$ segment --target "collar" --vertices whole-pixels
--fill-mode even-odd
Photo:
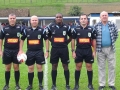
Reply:
[[[39,26],[37,26],[38,27],[34,30],[37,30],[39,29]],[[33,29],[34,28],[30,27],[31,30],[33,30]]]
[[[78,26],[82,29],[89,29],[88,28],[88,26],[87,26],[84,28],[80,25]]]
[[[12,26],[9,24],[8,26],[11,28],[15,28],[16,27],[16,23],[14,26]]]

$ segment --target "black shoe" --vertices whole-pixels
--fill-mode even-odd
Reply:
[[[75,85],[74,89],[72,90],[79,90],[79,85]]]
[[[15,90],[21,90],[20,86],[18,85],[16,85],[15,88]]]
[[[116,90],[115,86],[110,86],[108,87],[112,90]]]
[[[44,90],[42,85],[39,85],[39,90]]]
[[[54,85],[52,85],[51,90],[57,90],[56,86]]]
[[[91,84],[89,84],[88,87],[89,90],[94,90],[93,85]]]
[[[25,89],[28,90],[32,90],[32,86],[30,85]]]
[[[99,86],[99,89],[97,90],[104,90],[105,86]]]
[[[7,85],[6,84],[3,88],[3,90],[9,90],[9,86]]]
[[[70,86],[68,85],[66,85],[66,90],[70,90]]]

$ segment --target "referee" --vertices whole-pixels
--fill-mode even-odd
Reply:
[[[73,32],[72,37],[71,45],[72,51],[72,55],[75,60],[76,65],[75,76],[75,85],[74,90],[79,90],[79,84],[80,72],[82,67],[83,61],[84,60],[86,64],[87,73],[88,77],[88,89],[90,90],[94,90],[92,83],[93,76],[92,63],[94,62],[94,58],[96,53],[96,32],[92,30],[94,29],[87,25],[88,23],[87,15],[86,14],[82,14],[80,17],[80,25],[77,26],[72,32]],[[75,39],[76,41],[76,52],[75,49]],[[93,46],[93,53],[92,50],[92,44]]]
[[[37,72],[39,83],[39,90],[44,90],[42,84],[43,78],[43,74],[42,65],[45,64],[45,61],[43,49],[43,38],[45,39],[46,47],[46,53],[45,57],[47,58],[49,54],[49,41],[48,41],[46,36],[45,36],[42,28],[38,26],[39,20],[38,22],[38,17],[36,16],[32,16],[30,21],[31,25],[31,27],[28,27],[28,28],[24,30],[23,35],[21,38],[19,53],[17,54],[21,54],[23,52],[22,49],[24,42],[24,41],[27,37],[27,53],[26,51],[27,57],[26,64],[28,67],[28,78],[29,84],[27,88],[25,89],[28,90],[32,90],[33,81],[34,75],[34,68],[36,62],[36,65],[38,73]]]
[[[19,50],[19,47],[20,35],[22,32],[22,27],[17,25],[16,24],[16,15],[14,14],[9,14],[8,21],[9,21],[9,25],[4,27],[0,32],[0,56],[2,56],[3,62],[4,65],[5,63],[5,80],[6,84],[3,88],[3,90],[8,90],[9,88],[10,73],[12,65],[13,62],[14,73],[15,81],[16,84],[15,89],[17,90],[21,90],[19,84],[20,73],[19,70],[19,63],[17,59],[17,55]],[[2,53],[2,48],[3,40],[4,38],[4,50]]]
[[[56,13],[55,20],[55,21],[48,25],[45,29],[46,33],[49,37],[49,39],[51,42],[52,46],[51,53],[50,62],[52,65],[52,69],[51,74],[52,80],[53,86],[52,84],[51,90],[57,90],[56,85],[57,70],[59,59],[60,57],[64,70],[64,74],[66,82],[66,90],[70,90],[69,81],[69,77],[70,75],[68,67],[68,63],[70,62],[69,57],[68,46],[67,46],[68,44],[71,40],[71,30],[70,26],[67,26],[67,25],[63,23],[63,15],[59,13],[57,15]],[[69,35],[69,40],[68,38]]]

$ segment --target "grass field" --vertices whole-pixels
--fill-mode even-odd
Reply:
[[[119,61],[120,51],[120,37],[119,37],[116,43],[116,82],[115,87],[116,85],[117,90],[120,90],[120,71],[119,67],[120,65]],[[27,75],[27,70],[28,70],[26,65],[23,62],[20,66],[20,72],[21,70],[20,74],[21,73],[20,83],[22,90],[26,90],[24,89],[26,88],[28,84]],[[62,67],[61,62],[59,64],[57,78],[57,86],[58,90],[65,90],[65,82],[64,75],[63,71],[64,72]],[[74,86],[74,74],[75,66],[74,61],[71,55],[71,51],[70,46],[69,44],[70,57],[70,61],[71,61],[69,65],[70,73],[70,85],[72,89]],[[80,85],[80,90],[88,90],[87,87],[87,77],[85,65],[84,64],[81,72]],[[97,62],[95,59],[95,63],[93,65],[94,76],[93,77],[93,83],[95,90],[98,90],[98,69]],[[5,69],[3,63],[2,65],[2,61],[0,58],[0,90],[2,90],[3,87],[5,83],[4,76]],[[50,90],[51,86],[51,64],[49,63],[49,59],[47,60],[48,64],[47,63],[48,67],[48,72],[46,76],[47,76],[48,80],[49,81],[45,82],[43,83],[48,83],[48,90]],[[12,68],[11,72],[10,87],[10,89],[8,90],[14,90],[15,85],[14,76],[14,72]],[[38,82],[36,68],[35,68],[33,88],[33,90],[38,90]],[[26,51],[26,42],[24,45],[24,51]],[[105,90],[109,90],[109,88],[107,87],[106,88]],[[107,67],[106,70],[107,72]],[[106,87],[107,85],[106,83]]]
[[[64,16],[67,16],[68,14],[68,12],[70,8],[71,7],[65,4],[67,4],[76,5],[76,4],[80,6],[80,7],[82,7],[78,4],[85,3],[89,5],[89,3],[101,4],[106,3],[115,3],[120,2],[120,0],[0,0],[1,1],[0,4],[0,9],[7,8],[11,8],[24,9],[26,8],[30,10],[30,15],[34,15],[34,14],[38,16],[52,16],[59,12],[63,13]]]

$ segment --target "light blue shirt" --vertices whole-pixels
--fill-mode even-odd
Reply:
[[[104,25],[102,25],[102,47],[106,47],[111,46],[111,39],[110,32],[108,26],[108,24]]]

